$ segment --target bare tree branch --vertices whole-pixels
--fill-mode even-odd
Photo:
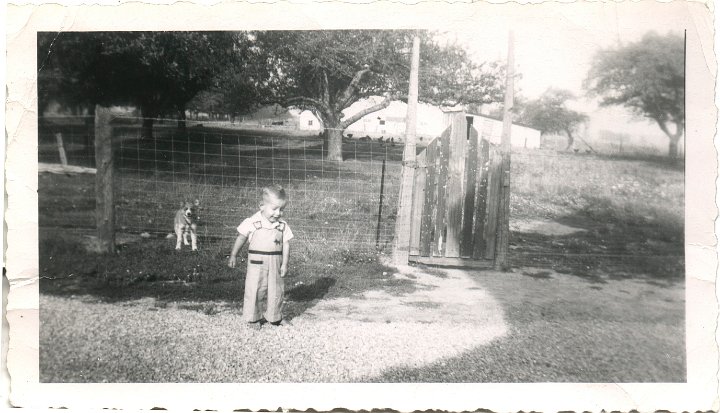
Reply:
[[[316,112],[322,114],[325,119],[330,112],[330,109],[327,105],[320,101],[316,99],[307,97],[294,97],[288,99],[281,103],[282,105],[287,106],[292,106],[304,109],[309,108],[312,112]]]
[[[327,72],[326,70],[322,70],[322,77],[323,75],[322,82],[322,97],[324,102],[328,108],[331,106],[330,97],[330,89],[328,77]]]
[[[352,80],[336,100],[336,107],[340,109],[346,108],[356,93],[355,93],[358,88],[358,85],[366,73],[370,72],[370,69],[366,66],[365,68],[356,72]]]
[[[389,106],[392,101],[392,95],[386,95],[384,100],[380,103],[362,110],[349,118],[345,119],[341,122],[341,128],[345,129],[368,114],[381,110]]]

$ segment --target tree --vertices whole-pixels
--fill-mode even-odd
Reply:
[[[264,103],[263,97],[257,94],[265,88],[260,82],[263,78],[268,78],[267,71],[266,56],[261,55],[257,47],[250,47],[250,36],[246,33],[235,33],[235,40],[236,44],[231,60],[216,75],[214,83],[211,87],[201,92],[187,104],[194,110],[212,113],[219,113],[230,114],[233,118],[240,114],[247,113]]]
[[[685,124],[684,96],[685,92],[684,53],[684,37],[671,33],[663,36],[651,31],[639,41],[617,48],[599,51],[595,56],[591,68],[585,81],[585,86],[591,96],[599,96],[601,106],[623,105],[635,114],[655,121],[669,139],[668,155],[673,158],[677,157],[679,139],[683,136]],[[674,124],[674,130],[669,126]]]
[[[366,115],[383,109],[396,99],[405,100],[408,88],[411,42],[414,31],[329,30],[325,31],[262,31],[249,34],[259,65],[252,72],[258,76],[254,81],[258,96],[264,101],[309,110],[322,121],[328,141],[328,159],[342,161],[342,131]],[[423,31],[421,50],[420,99],[433,104],[450,105],[496,101],[502,99],[502,68],[496,64],[475,64],[463,49],[454,45],[441,45],[434,41],[431,34]],[[356,102],[374,96],[383,96],[381,101],[351,116],[344,117],[342,111]]]
[[[521,108],[519,117],[533,127],[541,131],[541,134],[554,133],[565,133],[568,139],[566,150],[568,150],[574,145],[574,138],[573,134],[577,127],[588,120],[587,115],[567,108],[567,101],[575,98],[571,92],[565,90],[550,88],[543,93],[540,98],[526,102]]]
[[[515,95],[512,109],[511,107],[510,115],[513,123],[529,125],[529,121],[523,117],[526,115],[524,109],[528,102],[527,98],[521,95]],[[484,115],[498,120],[502,120],[504,113],[504,102],[498,102],[490,105],[474,105],[470,107],[470,110],[478,114],[484,114]],[[521,77],[517,74],[516,79]]]
[[[140,107],[143,117],[143,136],[152,136],[153,118],[168,112],[177,114],[180,127],[184,127],[185,105],[197,94],[213,85],[217,75],[233,59],[236,45],[235,34],[226,32],[98,32],[94,33],[65,32],[61,33],[43,33],[38,35],[38,62],[39,96],[44,105],[52,97],[68,104],[84,104],[92,107],[96,104],[132,104]]]
[[[97,103],[110,104],[104,97],[106,96],[99,87],[99,82],[96,77],[108,73],[99,61],[101,44],[98,38],[94,36],[89,36],[76,32],[38,32],[37,37],[38,45],[37,49],[38,103],[39,114],[43,114],[51,102],[55,101],[66,107],[70,108],[75,112],[77,107],[92,107]],[[112,103],[128,103],[119,96]]]

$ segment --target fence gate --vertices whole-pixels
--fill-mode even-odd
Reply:
[[[473,117],[460,112],[452,115],[450,125],[439,138],[435,139],[417,157],[418,166],[416,170],[413,190],[410,261],[428,264],[485,267],[493,267],[495,258],[500,226],[501,189],[503,168],[500,147],[492,144],[487,139],[488,134],[481,132],[480,136],[472,124]]]

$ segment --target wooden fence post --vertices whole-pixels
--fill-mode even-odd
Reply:
[[[406,122],[405,145],[403,157],[403,165],[397,218],[395,224],[395,230],[393,248],[393,263],[400,265],[407,265],[409,259],[412,198],[414,179],[414,172],[416,157],[415,148],[418,95],[419,51],[420,44],[419,37],[415,35],[413,39],[412,54]]]
[[[67,166],[68,162],[67,161],[66,153],[64,147],[62,135],[59,131],[55,135],[60,159],[62,167],[63,166]]]
[[[115,252],[115,234],[113,174],[114,170],[112,141],[111,114],[109,108],[97,105],[95,109],[95,143],[96,181],[95,185],[96,207],[97,245],[99,252]]]
[[[420,255],[420,243],[422,227],[422,219],[424,212],[426,180],[427,149],[417,156],[418,167],[415,172],[414,181],[414,187],[411,214],[410,249],[410,255]]]
[[[502,155],[500,179],[501,184],[500,193],[500,206],[499,210],[495,262],[496,269],[505,270],[508,266],[509,234],[510,192],[510,172],[511,138],[512,119],[511,115],[514,99],[514,36],[512,31],[509,31],[506,81],[506,86],[503,115],[503,127],[501,141],[501,153]]]
[[[380,231],[381,227],[384,190],[384,185],[386,169],[386,160],[387,159],[383,158],[381,172],[380,190],[379,199],[378,216],[376,230],[376,249],[379,249]]]

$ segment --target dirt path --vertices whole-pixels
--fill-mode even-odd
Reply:
[[[357,297],[346,297],[329,300],[323,300],[300,316],[296,321],[312,320],[316,322],[323,322],[331,320],[348,320],[379,323],[406,322],[415,323],[454,323],[478,325],[500,329],[505,324],[497,302],[483,290],[461,270],[432,270],[424,272],[412,267],[402,267],[395,277],[413,280],[417,285],[417,290],[410,294],[398,296],[379,290],[369,291]]]
[[[156,308],[151,298],[112,305],[81,297],[71,299],[41,295],[41,377],[42,381],[221,382],[331,382],[364,381],[379,377],[390,368],[415,368],[442,361],[487,344],[507,333],[507,327],[499,303],[461,271],[453,270],[433,275],[407,267],[396,276],[414,279],[420,287],[411,294],[396,296],[380,291],[369,291],[361,296],[321,301],[287,326],[277,328],[267,325],[258,330],[248,328],[237,311],[225,311],[213,315],[178,307]],[[132,352],[117,351],[124,348],[133,348]]]

